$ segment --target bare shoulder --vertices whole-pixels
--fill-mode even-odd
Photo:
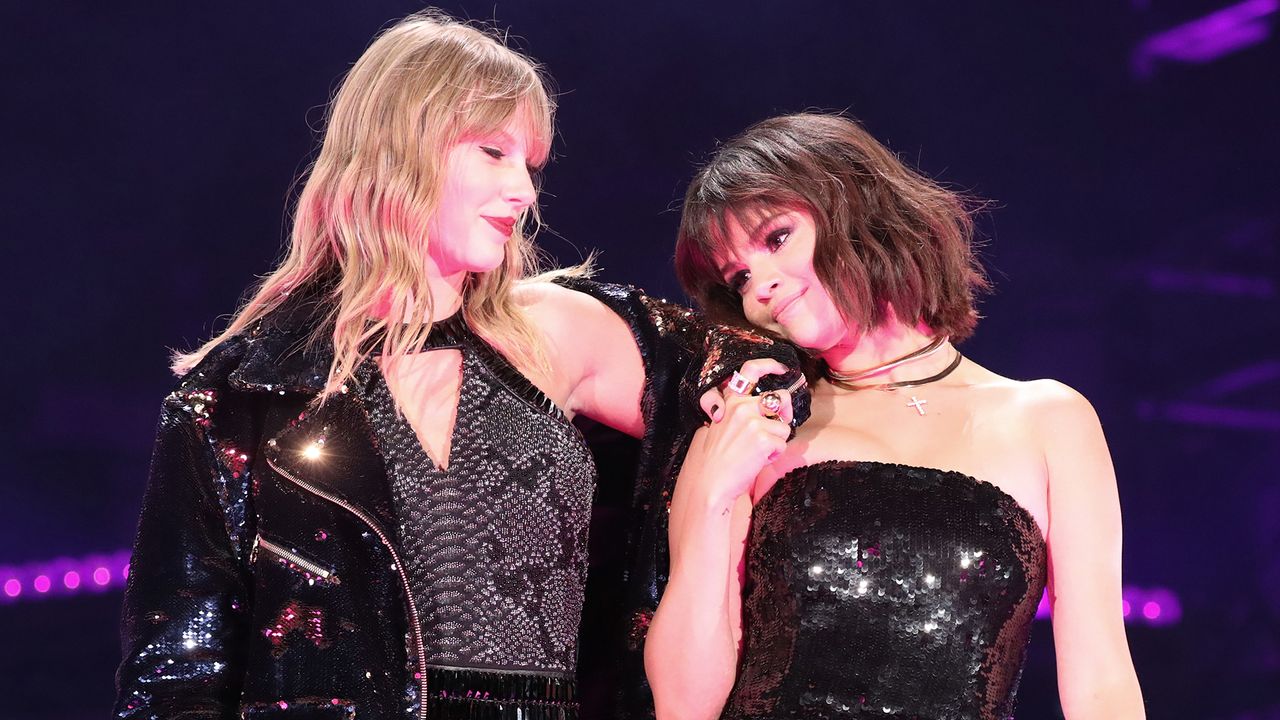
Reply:
[[[1051,427],[1062,423],[1097,422],[1097,416],[1090,402],[1080,393],[1065,383],[1052,379],[1040,379],[1023,381],[1011,379],[977,366],[976,373],[972,387],[984,396],[986,401],[1004,408],[1018,416],[1020,420],[1032,426]]]
[[[1055,448],[1077,447],[1083,443],[1094,444],[1102,441],[1101,425],[1093,406],[1082,394],[1065,383],[1052,379],[1016,380],[999,375],[974,364],[969,371],[969,385],[975,392],[976,410],[989,418],[997,420],[1001,426],[1021,437],[1023,441],[1048,452]]]
[[[1025,434],[1025,439],[1042,451],[1051,477],[1071,474],[1070,469],[1087,465],[1093,469],[1085,474],[1099,479],[1110,475],[1099,470],[1104,464],[1109,466],[1109,453],[1100,420],[1092,404],[1079,392],[1065,383],[1050,378],[1030,381],[1008,381],[1003,390],[1011,401],[1008,406]]]
[[[600,362],[609,362],[617,359],[613,353],[617,348],[633,346],[635,342],[625,321],[602,302],[588,294],[576,291],[546,280],[531,280],[520,283],[513,290],[513,298],[529,320],[536,325],[548,343],[553,347],[555,360],[571,362],[582,373],[594,372]]]
[[[530,280],[518,284],[513,288],[512,296],[518,307],[534,321],[545,327],[548,332],[555,334],[577,327],[580,331],[584,322],[589,324],[606,320],[612,314],[604,304],[589,295],[562,286],[547,280]]]
[[[1085,396],[1066,384],[1052,379],[1041,379],[1021,383],[1020,403],[1025,409],[1027,419],[1032,426],[1051,437],[1055,434],[1065,432],[1077,433],[1083,431],[1090,431],[1099,426],[1098,416],[1092,405]]]
[[[1019,404],[1034,412],[1041,413],[1050,413],[1064,411],[1092,410],[1092,406],[1084,396],[1069,385],[1053,379],[1038,379],[1025,381],[1006,380],[1008,391]]]

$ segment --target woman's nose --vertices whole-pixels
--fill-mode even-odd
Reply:
[[[522,211],[533,204],[536,200],[536,190],[529,170],[522,166],[512,170],[506,189],[505,196],[506,201],[517,207],[517,211]]]
[[[776,292],[779,286],[779,282],[775,275],[770,274],[762,277],[755,284],[754,290],[757,301],[761,303],[767,303]]]

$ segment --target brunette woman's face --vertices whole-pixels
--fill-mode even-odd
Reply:
[[[536,201],[536,194],[529,166],[529,141],[520,130],[518,123],[512,122],[504,129],[482,136],[465,137],[446,150],[439,205],[428,225],[428,253],[442,275],[448,276],[459,272],[487,273],[503,263],[506,243],[514,234],[520,215]]]
[[[826,288],[814,271],[813,260],[816,243],[816,229],[811,213],[803,209],[776,208],[738,218],[731,213],[728,224],[729,256],[718,259],[723,280],[740,295],[744,314],[752,325],[772,331],[802,347],[817,352],[828,350],[844,339],[849,330]]]

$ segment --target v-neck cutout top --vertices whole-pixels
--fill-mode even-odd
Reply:
[[[381,371],[372,374],[365,403],[389,476],[410,587],[420,618],[429,667],[541,674],[570,680],[574,674],[587,569],[587,535],[596,478],[595,464],[580,433],[542,392],[470,329],[460,315],[435,325],[427,344],[432,349],[455,347],[462,352],[462,374],[447,471],[434,464],[405,417],[398,412]]]

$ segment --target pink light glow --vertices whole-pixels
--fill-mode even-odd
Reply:
[[[0,597],[4,603],[49,600],[76,596],[86,592],[98,592],[109,591],[124,584],[122,579],[127,576],[130,551],[122,548],[110,553],[96,553],[78,557],[61,557],[31,562],[18,567],[0,566],[0,585],[5,591]]]
[[[1179,596],[1167,587],[1156,587],[1125,586],[1122,591],[1120,610],[1125,624],[1139,624],[1157,627],[1171,626],[1181,622],[1182,611]],[[1047,595],[1042,599],[1035,617],[1039,620],[1049,619]]]

